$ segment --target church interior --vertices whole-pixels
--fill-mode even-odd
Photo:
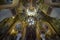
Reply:
[[[60,40],[60,0],[0,0],[0,40]]]

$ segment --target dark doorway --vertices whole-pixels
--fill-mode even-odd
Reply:
[[[28,26],[26,29],[26,40],[36,40],[36,27],[34,26]]]

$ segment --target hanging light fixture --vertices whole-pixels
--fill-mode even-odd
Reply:
[[[28,9],[27,10],[27,15],[30,16],[35,16],[37,13],[36,9],[32,10],[32,11]]]
[[[28,21],[29,25],[34,25],[35,23],[34,19],[33,18],[29,18]]]

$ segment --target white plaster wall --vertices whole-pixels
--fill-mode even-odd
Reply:
[[[60,19],[60,8],[53,8],[52,13],[51,11],[50,17],[51,17],[55,18]]]
[[[0,10],[0,21],[1,21],[6,18],[12,17],[13,16],[11,11],[8,9],[2,9],[4,10]]]

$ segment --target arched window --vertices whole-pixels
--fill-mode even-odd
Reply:
[[[4,1],[8,4],[11,4],[13,0],[6,0]]]
[[[16,30],[19,31],[20,31],[22,27],[20,23],[17,23],[15,27]]]

